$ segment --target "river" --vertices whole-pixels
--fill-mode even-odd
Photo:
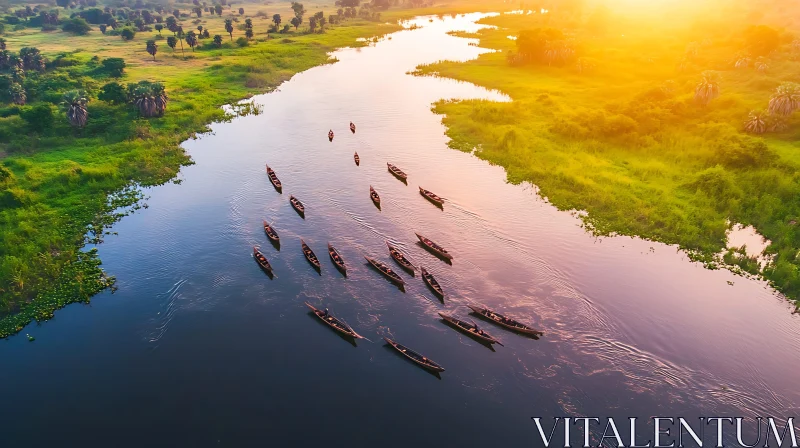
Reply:
[[[420,27],[397,32],[368,47],[335,51],[338,62],[300,73],[271,93],[254,97],[264,113],[212,125],[213,132],[183,144],[197,164],[181,169],[180,181],[148,189],[148,208],[122,220],[99,249],[106,270],[118,279],[118,292],[97,295],[89,306],[73,305],[57,312],[54,319],[0,343],[0,443],[1,447],[78,446],[289,446],[319,444],[361,446],[540,446],[532,417],[573,416],[797,416],[799,407],[800,321],[781,297],[761,282],[694,264],[674,247],[626,237],[597,238],[587,233],[575,215],[557,210],[538,195],[534,186],[507,184],[503,169],[448,147],[441,118],[429,110],[441,98],[484,98],[506,102],[505,95],[462,82],[406,74],[418,65],[443,60],[468,60],[486,51],[446,32],[478,30],[478,14],[413,20]],[[545,330],[538,341],[483,324],[506,345],[490,350],[440,322],[438,311],[466,317],[468,303],[479,302]],[[384,241],[396,242],[414,263],[428,267],[445,287],[444,305],[432,295],[419,278],[401,274],[409,284],[403,293],[365,264],[364,254],[392,263]],[[310,315],[303,301],[328,308],[369,339],[350,344]],[[441,379],[427,373],[385,346],[381,336],[390,336],[445,366]],[[449,266],[416,244],[417,231],[447,247],[456,257]],[[251,259],[251,246],[261,245],[277,275],[270,280]],[[347,279],[334,269],[325,250],[328,241],[338,248],[350,267]],[[322,261],[321,276],[303,259],[299,238],[310,244]],[[278,252],[263,236],[262,218],[273,222],[283,241]],[[418,184],[448,199],[442,211],[418,195]],[[284,182],[283,195],[273,189],[263,169],[267,162]],[[387,173],[386,162],[393,162],[409,174],[408,186]],[[288,204],[289,193],[306,203],[306,219],[301,219]],[[369,201],[370,184],[382,195],[381,211]],[[325,138],[329,127],[337,133],[332,143]],[[359,127],[354,135],[347,128],[350,119]],[[354,150],[362,157],[360,167],[353,163]]]

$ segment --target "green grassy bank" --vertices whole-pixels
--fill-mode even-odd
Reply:
[[[16,333],[32,320],[48,320],[56,309],[73,302],[89,300],[92,295],[114,284],[102,271],[95,251],[83,252],[84,244],[101,241],[112,223],[136,209],[141,196],[136,187],[159,184],[174,178],[181,166],[192,162],[178,144],[205,130],[211,122],[227,119],[220,107],[257,93],[264,93],[299,72],[329,61],[328,52],[340,47],[362,45],[355,39],[379,35],[395,30],[399,27],[361,18],[348,18],[320,33],[309,33],[307,25],[267,37],[266,31],[276,8],[290,18],[289,4],[271,5],[270,14],[254,15],[266,5],[246,5],[255,23],[256,36],[245,42],[235,42],[245,34],[240,27],[247,14],[237,21],[232,40],[225,30],[223,19],[237,16],[235,9],[221,17],[182,17],[187,30],[197,24],[225,37],[221,47],[206,38],[192,51],[184,41],[185,57],[178,48],[171,50],[157,31],[141,31],[130,42],[95,30],[84,36],[73,36],[61,31],[42,32],[20,29],[2,36],[9,51],[36,46],[48,60],[45,71],[26,71],[23,84],[28,94],[25,106],[7,103],[0,106],[0,317],[0,339]],[[170,101],[162,117],[143,118],[131,104],[102,99],[105,85],[114,82],[123,85],[145,80],[163,82]],[[71,89],[84,89],[89,119],[84,127],[70,126],[59,103],[62,93]],[[127,63],[121,78],[104,70],[103,59],[119,57]],[[152,39],[159,45],[155,59],[147,52],[145,42]],[[173,35],[165,29],[162,36]]]
[[[745,123],[751,110],[764,109],[780,84],[800,80],[800,46],[790,26],[771,25],[776,38],[769,50],[758,54],[765,37],[750,38],[751,26],[763,23],[740,10],[724,11],[719,18],[625,17],[623,12],[604,9],[554,10],[543,13],[504,14],[481,21],[494,27],[461,36],[480,39],[480,46],[497,50],[465,63],[443,62],[419,68],[418,73],[462,80],[504,92],[514,99],[509,104],[477,101],[441,101],[433,109],[442,115],[452,147],[505,167],[510,182],[532,181],[559,210],[584,210],[586,226],[601,235],[624,234],[677,245],[710,267],[732,265],[750,273],[761,274],[793,301],[800,296],[800,111],[783,118],[766,115],[766,127],[778,126],[763,133],[746,132]],[[736,250],[725,254],[726,232],[732,222],[751,225],[772,242],[765,252],[774,258],[760,273],[757,262]],[[704,105],[694,94],[705,70],[717,71],[719,95]],[[526,29],[549,36],[538,54],[534,37],[522,49],[515,39]]]

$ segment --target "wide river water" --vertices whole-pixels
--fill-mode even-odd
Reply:
[[[478,29],[477,14],[456,17],[415,19],[420,28],[397,32],[366,48],[337,50],[338,62],[299,73],[274,92],[254,97],[264,113],[212,125],[213,133],[183,144],[197,164],[181,169],[180,181],[147,190],[149,207],[121,221],[99,249],[106,270],[118,278],[118,292],[98,294],[89,306],[73,305],[57,312],[54,319],[0,343],[0,447],[289,446],[303,445],[364,446],[540,446],[532,416],[587,416],[797,416],[800,405],[800,316],[789,314],[789,305],[762,282],[702,268],[672,247],[628,237],[594,238],[573,214],[558,211],[537,195],[535,186],[507,184],[503,169],[448,147],[441,118],[429,110],[441,98],[508,100],[503,94],[456,81],[407,75],[418,65],[443,60],[469,60],[486,51],[446,32]],[[486,323],[482,326],[506,344],[493,351],[446,326],[437,317],[442,311],[466,318],[468,302],[482,303],[545,330],[540,340],[518,336]],[[364,263],[367,254],[391,264],[385,241],[399,245],[414,263],[428,267],[446,288],[444,304],[434,297],[420,279],[401,273],[409,285],[401,292]],[[310,315],[303,301],[328,308],[368,338],[352,345]],[[447,369],[438,379],[386,347],[381,336],[390,336],[437,361]],[[414,231],[430,237],[455,254],[450,266],[419,247]],[[275,268],[276,278],[268,279],[251,258],[251,246],[259,244]],[[350,266],[347,279],[334,269],[325,249],[332,241]],[[321,276],[303,259],[299,238],[310,244],[322,261]],[[279,252],[263,236],[262,218],[273,222],[283,241]],[[418,195],[418,184],[448,199],[442,211]],[[273,189],[263,169],[267,162],[284,182],[283,195]],[[387,160],[409,173],[408,186],[387,173]],[[288,194],[296,195],[307,207],[305,221],[290,208]],[[370,184],[382,195],[382,211],[369,202]],[[346,129],[350,119],[359,127],[354,135]],[[331,144],[325,136],[330,127],[337,133]],[[361,156],[361,166],[353,164],[354,150]]]

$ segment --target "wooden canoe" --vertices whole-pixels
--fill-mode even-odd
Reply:
[[[379,261],[369,257],[365,256],[366,260],[372,265],[380,272],[391,281],[399,286],[403,286],[404,282],[402,278],[385,264]]]
[[[333,142],[332,141],[334,137],[334,134],[332,130],[330,130],[328,134],[329,141]]]
[[[316,316],[335,330],[348,336],[358,339],[363,339],[364,337],[355,332],[347,323],[342,320],[337,318],[326,310],[321,310],[316,308],[307,302],[304,304],[309,307]]]
[[[406,357],[420,366],[434,372],[443,372],[445,369],[435,362],[415,351],[384,336],[385,341]]]
[[[415,232],[415,234],[418,238],[425,248],[429,250],[435,254],[448,260],[452,260],[453,256],[445,249],[441,246],[435,243],[431,240]]]
[[[345,263],[343,259],[336,249],[328,242],[328,251],[331,259],[338,269],[339,269],[343,272],[346,272],[346,267]]]
[[[377,192],[376,192],[372,186],[370,186],[370,197],[372,201],[376,206],[380,207],[381,201],[380,197]]]
[[[431,202],[439,207],[443,207],[445,199],[439,196],[428,190],[419,187],[420,194]]]
[[[477,324],[464,321],[440,312],[438,313],[443,320],[462,332],[481,341],[491,344],[495,344],[503,345],[500,341],[478,327]]]
[[[266,166],[266,171],[270,180],[274,187],[277,191],[282,192],[282,184],[280,180],[278,178],[273,170],[267,165]]]
[[[350,122],[349,127],[352,133],[354,134],[356,131],[356,127],[354,123]]]
[[[360,158],[356,151],[354,154],[354,160],[356,165],[359,166],[360,164]]]
[[[473,312],[483,318],[513,331],[525,334],[538,336],[543,334],[543,332],[503,315],[502,315],[487,308],[480,306],[467,305]]]
[[[260,252],[258,248],[254,246],[253,249],[253,254],[254,258],[262,269],[266,271],[267,273],[271,274],[273,270],[272,266],[270,264],[264,255]]]
[[[321,266],[320,262],[317,257],[308,245],[301,239],[301,244],[303,252],[306,258],[315,268],[319,270]]]
[[[444,296],[443,290],[441,286],[431,274],[423,267],[420,267],[421,274],[424,281],[428,286],[438,297],[443,298]]]
[[[290,195],[289,199],[292,206],[304,219],[305,208],[303,204],[296,198],[294,196]]]
[[[407,180],[407,174],[406,174],[401,170],[397,167],[389,163],[387,163],[387,165],[389,172],[393,174],[396,177],[404,182]]]
[[[413,275],[415,272],[415,268],[411,262],[406,258],[400,250],[387,241],[386,243],[388,247],[390,254],[395,261],[405,270]]]
[[[263,225],[265,233],[270,240],[277,243],[281,241],[280,240],[279,236],[272,226],[268,224],[266,220],[263,220]]]

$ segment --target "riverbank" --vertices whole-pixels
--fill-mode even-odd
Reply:
[[[669,20],[632,22],[610,16],[601,24],[576,19],[575,15],[533,11],[517,11],[483,19],[481,23],[493,26],[474,34],[459,33],[460,37],[479,38],[479,46],[498,50],[465,63],[443,62],[419,68],[418,74],[458,79],[501,91],[513,98],[511,104],[476,101],[440,101],[434,110],[442,115],[451,146],[506,168],[509,182],[531,182],[560,210],[579,210],[588,229],[600,235],[630,235],[678,246],[711,268],[732,265],[751,274],[762,274],[773,286],[794,301],[800,298],[800,232],[797,225],[800,214],[800,145],[800,112],[788,117],[777,130],[759,135],[746,133],[743,125],[751,110],[764,109],[776,89],[800,69],[794,49],[785,37],[772,53],[759,59],[769,70],[757,70],[752,59],[747,67],[735,68],[736,57],[747,44],[746,31],[751,24],[737,18],[730,26],[700,30]],[[574,53],[554,63],[514,63],[520,31],[547,28],[565,36]],[[726,248],[726,233],[733,222],[752,226],[771,243],[764,252],[774,260],[761,271],[753,258]],[[704,70],[717,70],[722,76],[720,96],[704,106],[696,101],[695,89]]]
[[[308,33],[306,28],[268,37],[260,32],[251,40],[240,45],[232,41],[244,32],[238,29],[218,48],[209,44],[192,51],[185,48],[185,57],[158,39],[159,49],[154,59],[145,49],[145,42],[161,33],[154,31],[137,33],[132,42],[94,31],[85,36],[70,36],[70,47],[79,49],[62,56],[64,32],[31,33],[26,30],[4,37],[10,50],[35,45],[45,57],[70,61],[47,72],[51,79],[73,79],[68,87],[85,89],[89,95],[89,122],[83,129],[72,129],[58,111],[51,129],[28,133],[22,117],[8,112],[0,120],[0,128],[8,141],[2,148],[3,209],[0,213],[0,285],[1,299],[0,339],[16,333],[32,320],[48,320],[56,309],[77,301],[88,301],[91,296],[114,283],[102,272],[95,251],[83,252],[84,244],[100,242],[111,224],[143,204],[137,188],[159,184],[173,179],[181,167],[192,162],[179,144],[207,130],[210,123],[227,119],[221,107],[276,87],[297,73],[330,61],[328,53],[339,47],[366,45],[365,39],[397,30],[400,26],[362,19],[349,19],[318,33]],[[163,117],[143,118],[128,107],[94,99],[106,82],[132,83],[144,80],[161,81],[170,100]],[[93,74],[100,58],[120,57],[127,63],[122,77],[111,79]],[[224,32],[223,17],[205,17],[201,23],[213,33]],[[256,31],[267,26],[256,19]]]

